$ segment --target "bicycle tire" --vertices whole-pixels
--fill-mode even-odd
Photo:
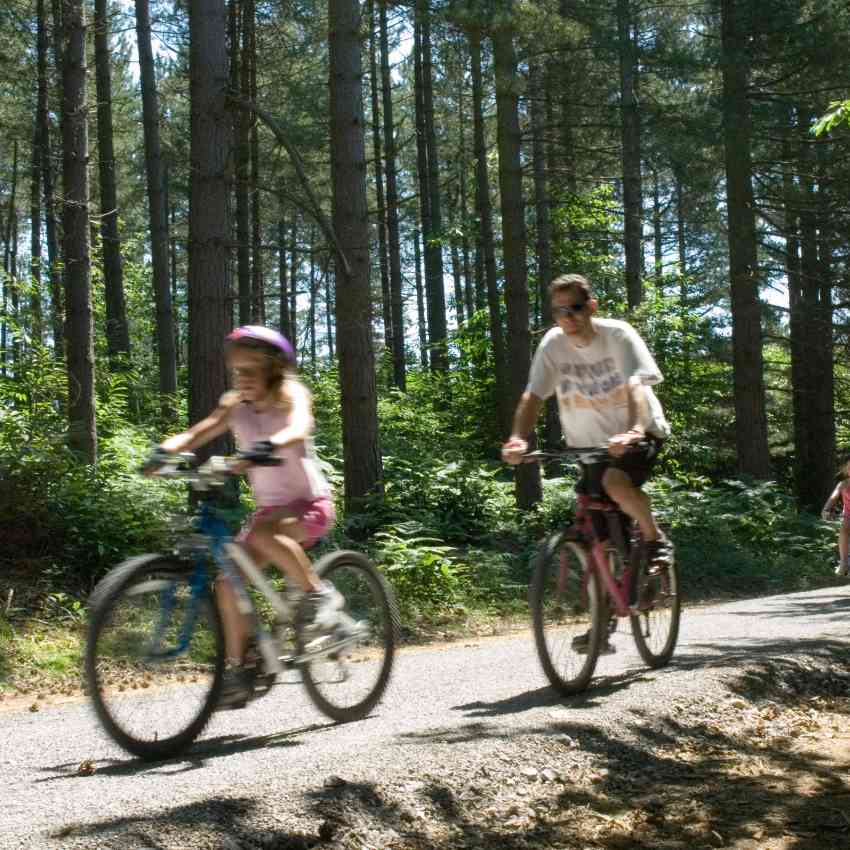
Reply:
[[[562,532],[552,536],[541,545],[534,559],[530,595],[530,603],[537,654],[547,679],[556,690],[567,696],[583,692],[592,678],[607,628],[603,590],[596,571],[585,568],[585,559],[592,556],[575,543],[567,540]],[[573,630],[586,627],[587,653],[577,652],[573,644],[577,635]],[[557,651],[559,647],[566,651],[563,664]]]
[[[638,614],[632,614],[630,618],[632,634],[639,653],[646,664],[652,668],[664,667],[671,660],[677,643],[681,612],[678,571],[675,562],[649,571],[646,561],[643,557],[640,564],[633,574],[630,599],[639,610]],[[666,628],[663,633],[661,629],[666,622]],[[662,640],[653,640],[660,635]]]
[[[188,584],[194,566],[162,555],[143,555],[118,564],[95,588],[90,598],[90,618],[85,653],[85,675],[94,710],[105,731],[121,747],[144,760],[158,760],[177,755],[193,743],[206,726],[218,702],[224,667],[224,640],[219,611],[210,592],[198,599]],[[170,646],[168,651],[151,652],[151,648]],[[178,651],[178,643],[186,641],[186,652]]]
[[[367,640],[346,645],[339,657],[321,657],[314,661],[304,661],[301,666],[303,680],[309,697],[321,712],[337,722],[352,722],[366,717],[383,696],[391,675],[399,630],[400,619],[394,595],[385,578],[366,556],[354,551],[343,550],[328,554],[315,563],[315,569],[320,578],[333,584],[345,599],[344,613],[353,620],[368,624]],[[311,613],[305,613],[303,608],[296,620],[296,651],[298,655],[310,656],[310,637],[306,630]],[[356,665],[355,677],[361,682],[354,682],[345,675],[341,681],[329,681],[329,670],[344,674]],[[370,672],[374,674],[374,679],[368,678]]]

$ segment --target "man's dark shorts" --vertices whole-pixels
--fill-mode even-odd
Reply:
[[[647,435],[644,440],[645,445],[627,452],[623,456],[618,458],[612,457],[608,460],[602,462],[590,464],[581,464],[582,474],[575,488],[577,493],[597,497],[605,495],[602,485],[602,478],[606,469],[610,468],[618,468],[625,472],[636,487],[640,487],[648,478],[663,445],[664,441],[652,435]]]

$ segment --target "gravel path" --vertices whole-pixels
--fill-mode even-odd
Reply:
[[[188,757],[154,765],[142,764],[113,745],[98,728],[87,704],[74,704],[3,714],[0,742],[0,848],[238,848],[260,847],[307,848],[324,841],[357,848],[393,846],[396,826],[372,837],[361,829],[356,840],[339,843],[341,812],[347,808],[393,810],[394,823],[425,821],[433,810],[457,805],[441,780],[473,790],[496,781],[508,785],[530,780],[567,782],[598,767],[589,738],[624,747],[642,727],[686,703],[710,712],[730,695],[723,684],[730,674],[774,658],[815,656],[826,649],[847,649],[850,588],[838,588],[685,610],[676,658],[664,671],[647,671],[622,626],[614,639],[618,654],[601,658],[594,684],[582,698],[559,700],[543,681],[530,633],[401,651],[386,698],[368,720],[344,726],[331,725],[310,705],[299,682],[284,684],[244,710],[217,714]],[[88,759],[96,766],[93,775],[78,776],[79,765]]]

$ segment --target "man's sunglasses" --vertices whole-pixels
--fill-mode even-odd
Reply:
[[[554,317],[569,317],[579,315],[585,308],[587,304],[587,301],[583,301],[574,305],[556,306],[552,306],[552,313]]]

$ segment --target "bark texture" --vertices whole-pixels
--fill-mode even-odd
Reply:
[[[366,186],[365,133],[362,105],[362,67],[360,49],[360,14],[358,0],[329,0],[330,124],[333,224],[350,268],[337,255],[336,266],[336,322],[342,405],[345,501],[350,508],[381,485],[382,472],[378,433],[377,399],[372,331],[368,216]]]

